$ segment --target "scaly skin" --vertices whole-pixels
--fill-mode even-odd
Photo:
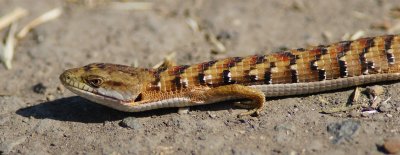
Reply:
[[[306,49],[300,48],[267,55],[257,55],[246,57],[235,57],[192,65],[172,66],[163,66],[157,69],[144,69],[114,64],[96,63],[79,68],[71,69],[64,72],[60,77],[61,82],[69,89],[75,93],[90,100],[118,110],[132,112],[171,107],[182,107],[213,103],[226,100],[239,99],[248,99],[252,102],[240,105],[253,109],[241,115],[258,113],[264,108],[265,97],[274,96],[282,96],[313,93],[383,81],[400,80],[400,74],[400,35],[387,35],[376,37],[359,39],[354,41],[343,41],[335,44],[312,47]]]

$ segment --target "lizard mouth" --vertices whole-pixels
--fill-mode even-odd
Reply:
[[[75,81],[67,77],[61,75],[60,80],[65,87],[74,93],[79,95],[92,101],[97,102],[116,102],[121,104],[125,104],[131,102],[130,100],[123,100],[115,98],[111,96],[104,95],[98,92],[96,88],[93,88],[88,85],[87,84]],[[107,104],[109,103],[104,103]]]

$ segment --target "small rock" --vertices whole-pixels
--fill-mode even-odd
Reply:
[[[142,128],[142,124],[140,124],[140,122],[136,119],[138,118],[132,117],[128,117],[124,119],[119,123],[121,125],[119,126],[126,127],[137,130],[138,129]]]
[[[46,100],[49,101],[53,101],[55,98],[55,96],[51,94],[50,94],[46,96]]]
[[[384,93],[384,87],[377,85],[373,86],[371,86],[366,88],[367,93],[372,95],[374,96],[378,96]]]
[[[65,87],[61,84],[57,86],[57,90],[61,93],[64,93],[65,89]]]
[[[216,118],[217,115],[215,113],[208,111],[207,110],[207,114],[208,114],[210,118]]]
[[[360,112],[359,112],[356,110],[352,110],[349,115],[352,117],[360,117],[361,116]]]
[[[363,117],[368,117],[372,114],[370,113],[362,112],[361,115]]]
[[[397,138],[392,138],[386,139],[383,146],[386,151],[391,154],[395,154],[400,152],[400,137],[395,137]]]
[[[181,107],[179,108],[178,109],[178,113],[181,114],[188,114],[189,113],[189,109],[191,108],[187,107]]]
[[[379,111],[383,112],[387,112],[391,110],[392,108],[391,104],[387,103],[385,104],[381,104],[378,109],[379,109]]]
[[[400,111],[400,107],[398,107],[397,106],[396,111]]]
[[[394,115],[388,114],[386,114],[387,117],[392,118],[393,116]]]
[[[33,86],[33,91],[36,93],[41,94],[45,94],[45,93],[47,89],[47,88],[43,83],[39,83]]]
[[[345,121],[341,121],[343,122],[329,124],[327,127],[327,131],[333,135],[334,137],[332,141],[332,143],[336,144],[340,143],[343,139],[348,140],[350,140],[352,136],[357,132],[360,127],[361,123],[359,121],[351,120],[347,120]]]

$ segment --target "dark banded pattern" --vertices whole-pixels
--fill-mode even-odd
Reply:
[[[253,85],[299,83],[303,83],[351,77],[372,74],[400,72],[400,62],[396,62],[396,56],[400,56],[400,37],[396,35],[389,35],[380,37],[368,38],[364,38],[353,41],[344,41],[328,45],[323,45],[307,48],[299,48],[283,52],[275,53],[268,55],[257,55],[246,57],[234,57],[225,59],[206,62],[189,66],[177,66],[162,70],[156,71],[153,85],[159,85],[161,91],[169,91],[179,89],[189,89],[197,87],[215,87],[232,84]]]
[[[387,56],[387,60],[389,64],[394,64],[394,55],[392,51],[391,53],[391,47],[393,40],[394,36],[392,35],[388,35],[384,40],[384,44],[385,52]]]

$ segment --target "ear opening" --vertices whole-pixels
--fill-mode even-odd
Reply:
[[[142,93],[140,93],[136,98],[134,101],[134,102],[138,102],[142,100]]]

